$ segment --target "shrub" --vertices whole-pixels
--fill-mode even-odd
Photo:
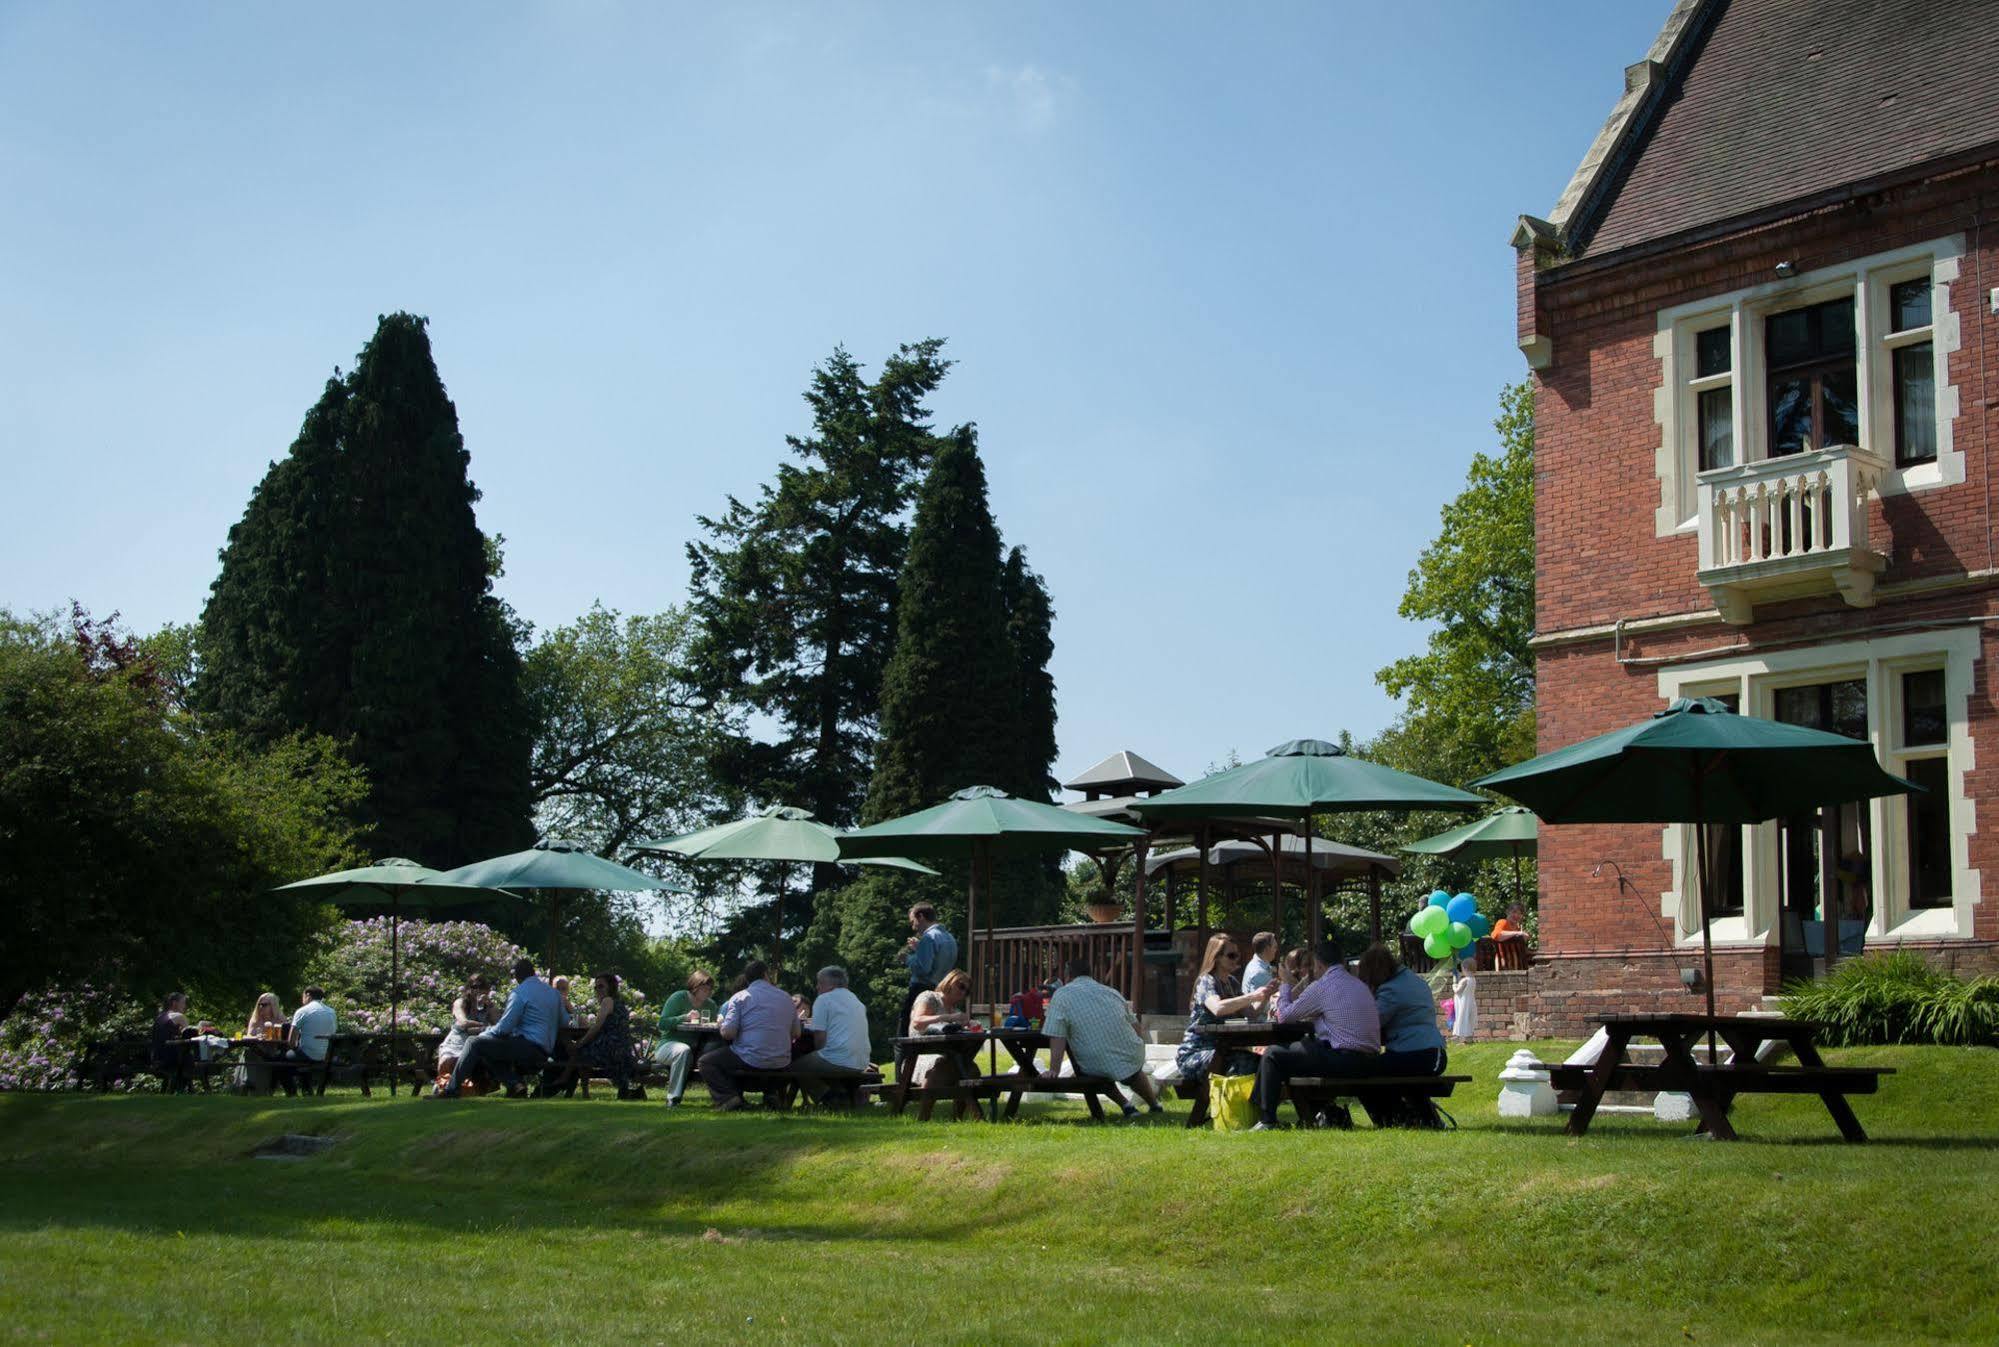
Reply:
[[[405,920],[399,926],[401,1000],[398,1025],[406,1031],[442,1031],[449,1028],[451,1003],[470,975],[483,972],[492,983],[498,1002],[512,986],[511,966],[526,953],[493,929],[478,923]],[[388,1030],[391,999],[391,930],[387,916],[342,922],[307,966],[306,979],[320,984],[335,1011],[340,1031],[373,1032]],[[280,991],[280,1000],[289,1005],[292,999]]]
[[[1934,967],[1914,953],[1897,952],[1844,960],[1827,978],[1788,983],[1783,997],[1786,1014],[1824,1025],[1824,1041],[1835,1046],[1902,1043],[1960,1045],[1999,1044],[1999,976],[1965,980]]]
[[[88,1045],[112,1038],[147,1038],[157,1011],[121,992],[84,984],[61,990],[49,988],[23,996],[0,1026],[0,1090],[54,1090],[70,1085],[76,1061]],[[115,1083],[124,1088],[150,1088],[157,1083],[143,1076],[137,1080]]]

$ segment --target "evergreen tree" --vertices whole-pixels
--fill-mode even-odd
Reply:
[[[871,384],[844,348],[816,369],[805,397],[814,417],[811,436],[786,438],[799,463],[786,463],[753,506],[732,497],[722,516],[698,520],[712,537],[689,545],[696,630],[689,658],[691,679],[709,697],[769,718],[779,733],[768,743],[739,733],[728,738],[713,760],[721,789],[805,807],[829,825],[850,826],[857,817],[873,761],[877,704],[895,632],[896,591],[908,541],[907,509],[938,445],[923,400],[941,383],[951,364],[941,357],[942,340],[932,339],[901,347]]]
[[[1024,667],[1029,661],[1044,682],[1049,609],[1045,588],[1017,554],[1003,561],[1000,536],[989,509],[985,475],[972,430],[964,427],[947,437],[920,492],[900,587],[897,640],[883,680],[880,709],[881,736],[862,819],[871,823],[933,805],[968,785],[995,785],[1026,798],[1047,798],[1045,782],[1052,753],[1030,745],[1044,729],[1052,746],[1052,683],[1047,683],[1048,709],[1038,720],[1023,709]],[[906,936],[901,914],[914,902],[927,899],[958,920],[964,913],[965,865],[947,865],[936,880],[888,871],[871,872],[839,893],[836,954],[867,988],[877,1010],[894,1005],[899,971],[891,960]],[[1060,905],[1060,878],[1052,863],[1032,860],[996,865],[993,901],[996,925],[1036,918]],[[1031,648],[1025,658],[1010,625]]]
[[[1024,550],[1016,546],[1008,552],[1002,575],[1002,596],[1007,612],[1008,631],[1015,651],[1017,690],[1021,714],[1019,742],[1023,757],[1017,777],[1007,787],[1014,795],[1042,802],[1050,801],[1061,789],[1051,771],[1057,753],[1055,684],[1048,667],[1053,654],[1052,605],[1045,581],[1027,566]]]
[[[424,319],[400,313],[384,317],[350,373],[331,378],[286,458],[272,465],[228,539],[203,617],[195,703],[256,744],[301,731],[337,738],[368,775],[371,850],[445,866],[517,848],[532,840],[528,775],[530,729],[511,614],[490,591],[496,551],[478,529],[472,508],[480,496],[467,477],[469,458],[430,350]]]
[[[797,462],[784,464],[753,505],[732,497],[720,517],[699,519],[710,537],[689,545],[694,629],[687,661],[689,683],[710,704],[776,729],[768,739],[739,728],[715,737],[708,764],[717,791],[724,796],[798,805],[834,827],[855,824],[872,770],[882,681],[896,632],[897,587],[908,544],[908,512],[938,445],[924,401],[950,370],[938,338],[901,346],[870,383],[860,365],[842,348],[816,369],[804,397],[813,414],[811,435],[786,439]],[[712,946],[717,960],[730,964],[765,950],[773,918],[769,899],[740,910]],[[789,901],[785,910],[802,924],[816,917],[818,898],[842,882],[837,866],[814,867],[811,902]],[[795,961],[826,953],[829,941],[789,952]]]

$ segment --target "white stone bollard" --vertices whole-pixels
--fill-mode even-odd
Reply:
[[[1498,1111],[1501,1117],[1527,1117],[1552,1115],[1558,1112],[1558,1101],[1548,1073],[1533,1053],[1523,1049],[1514,1054],[1499,1075],[1502,1084],[1498,1099]]]
[[[1662,1091],[1655,1096],[1654,1105],[1655,1118],[1660,1122],[1679,1123],[1690,1121],[1697,1115],[1690,1094],[1679,1092],[1668,1092]]]

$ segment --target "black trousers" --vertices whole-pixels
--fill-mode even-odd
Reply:
[[[1267,1049],[1260,1060],[1252,1102],[1262,1123],[1276,1125],[1278,1105],[1284,1096],[1286,1082],[1295,1077],[1362,1076],[1373,1074],[1379,1067],[1379,1054],[1332,1049],[1316,1036],[1298,1043]]]
[[[755,1069],[751,1064],[738,1055],[732,1046],[723,1044],[703,1053],[695,1069],[710,1091],[713,1102],[719,1104],[742,1097],[742,1089],[737,1078],[739,1073]]]

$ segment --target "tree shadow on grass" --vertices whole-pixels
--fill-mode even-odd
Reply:
[[[453,1105],[294,1104],[265,1107],[228,1099],[206,1108],[168,1100],[121,1111],[116,1100],[81,1110],[0,1108],[0,1233],[93,1228],[149,1235],[210,1234],[252,1238],[294,1238],[304,1226],[425,1227],[458,1235],[505,1228],[550,1232],[626,1232],[667,1238],[708,1236],[807,1241],[947,1242],[1002,1223],[1039,1220],[1054,1206],[1052,1196],[1011,1177],[1006,1157],[979,1153],[984,1124],[917,1124],[880,1118],[762,1115],[663,1117],[660,1108],[466,1101]],[[287,1131],[334,1136],[335,1146],[319,1156],[283,1162],[252,1158],[256,1146]]]

